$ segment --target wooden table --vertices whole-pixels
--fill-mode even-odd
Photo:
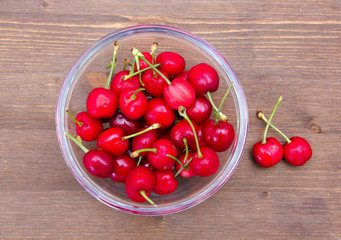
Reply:
[[[79,1],[25,0],[11,1],[1,0],[0,5],[0,87],[0,239],[23,239],[27,238],[52,239],[230,239],[341,239],[341,110],[341,0],[296,0],[280,1],[276,0],[206,1]],[[163,24],[181,28],[196,34],[210,42],[229,60],[244,87],[249,105],[250,122],[247,145],[243,158],[231,179],[212,197],[199,205],[181,213],[160,217],[142,217],[129,215],[113,210],[94,199],[75,180],[64,162],[58,146],[55,130],[55,107],[59,89],[71,66],[84,50],[100,38],[118,29],[138,24]],[[309,140],[313,149],[313,158],[303,167],[293,167],[284,161],[270,169],[259,168],[252,159],[251,151],[253,144],[261,139],[265,123],[255,117],[256,108],[261,108],[268,116],[280,93],[285,97],[273,121],[290,136],[299,135]],[[270,131],[275,138],[280,135]]]

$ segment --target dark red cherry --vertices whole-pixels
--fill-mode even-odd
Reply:
[[[115,168],[113,159],[109,154],[102,150],[98,149],[94,149],[89,151],[83,156],[83,162],[84,166],[89,173],[94,176],[100,178],[106,178],[110,176],[113,172]]]
[[[262,141],[255,143],[253,147],[252,153],[254,158],[259,165],[266,168],[271,167],[278,163],[282,160],[283,156],[283,149],[281,144],[276,138],[270,137],[266,139],[266,143],[262,143]]]
[[[127,135],[130,135],[137,132],[142,126],[141,127],[141,122],[138,120],[134,120],[127,117],[122,113],[121,112],[117,112],[109,121],[111,127],[119,127],[124,130]]]
[[[207,177],[212,175],[216,173],[219,168],[219,164],[220,164],[219,158],[216,152],[210,148],[206,147],[201,147],[201,152],[203,156],[201,157],[198,156],[198,152],[195,153],[192,160],[189,165],[192,170],[198,175],[202,177]]]
[[[181,78],[185,80],[187,80],[187,78],[189,71],[183,71],[183,72],[173,77],[172,79]]]
[[[124,76],[129,75],[130,71],[126,70],[125,70],[118,72],[113,78],[110,87],[110,89],[114,91],[118,96],[124,91],[128,89],[137,89],[141,87],[141,86],[138,75],[133,76],[129,78],[126,80],[123,79]]]
[[[176,147],[183,149],[185,149],[184,137],[185,138],[187,139],[187,144],[190,145],[195,144],[195,139],[193,131],[188,121],[184,119],[175,124],[170,133],[170,136],[171,140]],[[193,121],[192,123],[194,128],[197,133],[197,126]]]
[[[186,108],[190,106],[191,106],[195,99],[195,92],[192,86],[186,80],[182,79],[174,79],[170,85],[165,86],[163,92],[164,98],[168,105],[173,109],[178,110],[179,107],[182,106]]]
[[[175,120],[175,114],[173,110],[168,106],[164,99],[160,98],[154,98],[150,100],[149,99],[147,109],[144,115],[144,117],[148,125],[152,125],[154,123],[158,123],[161,125],[161,129],[167,128],[173,124]]]
[[[174,176],[174,171],[172,170],[161,171],[159,170],[154,170],[154,181],[155,181],[153,189],[154,192],[160,195],[166,195],[172,193],[177,189],[178,185],[178,183]]]
[[[158,55],[156,59],[156,63],[160,63],[161,65],[161,69],[165,71],[167,74],[171,75],[175,75],[179,74],[184,71],[186,64],[184,58],[180,55],[176,53],[172,52],[163,52]]]
[[[158,170],[168,170],[172,168],[174,166],[175,160],[168,156],[169,155],[175,157],[177,156],[177,150],[173,144],[172,143],[172,142],[166,139],[160,139],[156,141],[155,141],[152,147],[152,148],[157,150],[154,152],[148,152],[148,160],[152,166],[153,167]]]
[[[99,136],[97,140],[97,147],[107,152],[113,156],[119,156],[126,152],[129,146],[129,140],[127,139],[123,139],[123,137],[127,134],[122,129],[117,127],[113,127],[106,130],[102,132]]]
[[[190,163],[188,166],[179,173],[182,177],[189,178],[195,176],[196,174],[191,168]],[[192,152],[188,152],[188,156],[185,162],[185,155],[187,154],[183,153],[179,158],[179,161],[183,164],[185,165],[193,156],[194,154]],[[183,167],[177,161],[175,164],[175,171],[177,172]]]
[[[190,107],[188,107],[186,112],[189,118],[197,124],[199,125],[209,119],[210,116],[212,112],[212,106],[208,99],[204,96],[198,96],[200,97],[196,97],[193,103]]]
[[[144,133],[133,138],[132,143],[132,151],[134,151],[147,148],[151,148],[155,141],[159,138],[156,130],[151,130],[149,131]],[[148,152],[142,152],[138,155],[143,156],[147,156],[148,154]],[[141,129],[141,131],[147,128],[148,127],[145,127]]]
[[[164,87],[168,85],[164,78],[162,77],[152,69],[149,69],[142,74],[142,82],[144,83],[144,87],[147,94],[153,97],[163,97],[163,91]],[[169,78],[168,74],[164,71],[160,69],[158,70],[167,78]]]
[[[215,69],[209,65],[205,63],[200,63],[200,64],[193,66],[190,70],[187,77],[187,81],[192,85],[194,89],[196,94],[199,96],[201,96],[205,94],[209,91],[210,92],[214,92],[218,90],[219,84],[219,76]]]
[[[149,63],[152,63],[152,55],[148,52],[141,52],[146,59]],[[140,59],[139,62],[140,70],[142,70],[150,66],[144,61]],[[136,64],[134,69],[136,73],[137,70],[138,72],[137,66]]]
[[[143,166],[137,166],[130,171],[126,179],[125,184],[126,193],[131,200],[137,202],[146,202],[146,197],[142,195],[144,194],[148,197],[149,197],[151,193],[154,186],[154,175],[152,171],[152,170]]]
[[[143,166],[149,168],[150,170],[154,170],[154,169],[149,162],[147,157],[143,157],[141,160],[140,164],[139,165],[139,166]]]
[[[305,164],[312,156],[312,150],[310,145],[305,139],[301,137],[296,136],[291,138],[290,139],[291,143],[285,143],[283,146],[284,153],[284,157],[289,163],[294,165],[297,166],[301,166]]]
[[[147,99],[145,95],[141,91],[144,89],[142,88],[138,89],[128,89],[122,92],[119,98],[119,106],[123,114],[127,116],[127,117],[131,119],[136,120],[143,116],[147,109]]]
[[[130,171],[131,170],[135,167],[137,166],[137,162],[128,155],[127,154],[123,154],[113,159],[114,163],[114,170],[112,174],[110,176],[111,179],[116,182],[124,183],[127,176]]]
[[[89,115],[97,119],[104,119],[112,117],[115,113],[118,107],[118,98],[117,94],[113,91],[108,89],[102,88],[95,88],[89,93],[86,104]]]
[[[223,152],[227,150],[232,144],[235,136],[235,134],[233,126],[229,123],[224,121],[218,121],[217,125],[216,123],[215,125],[215,120],[210,119],[203,124],[202,132],[203,136],[203,138],[207,146],[211,148],[217,152]]]

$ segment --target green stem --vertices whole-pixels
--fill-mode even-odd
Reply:
[[[276,131],[286,140],[288,144],[292,142],[291,141],[286,135],[270,122],[270,123],[269,122],[269,121],[261,111],[258,111],[257,114],[258,118],[262,119],[263,121],[270,124],[270,126],[271,127]]]
[[[182,106],[180,106],[178,110],[179,114],[187,120],[191,127],[194,135],[197,149],[199,159],[200,158],[204,157],[203,156],[200,150],[199,142],[198,141],[198,137],[194,127],[191,121],[187,115],[186,113],[186,109]]]
[[[184,161],[185,163],[188,157],[188,153],[189,151],[187,142],[187,138],[184,138],[183,141],[185,145],[185,156]]]
[[[152,205],[155,207],[157,207],[157,205],[146,195],[145,190],[141,190],[139,193]]]
[[[65,131],[65,135],[68,137],[82,149],[85,153],[89,152],[89,151],[82,143],[77,140],[72,136],[68,133],[66,132]]]
[[[135,57],[136,56],[137,56],[145,62],[155,71],[166,81],[168,85],[171,85],[171,82],[155,67],[148,61],[146,59],[142,53],[138,51],[134,46],[132,50],[132,51]]]
[[[139,156],[139,159],[137,165],[138,167],[143,157],[141,156]]]
[[[280,103],[283,99],[282,94],[277,101],[275,106],[271,114],[268,122],[265,129],[263,139],[262,144],[265,144],[266,142],[266,138],[268,130],[269,127],[272,119],[276,110]]]
[[[130,70],[129,75],[133,74],[134,72],[136,61],[135,63],[135,58],[133,58],[133,62]]]
[[[116,62],[116,58],[117,52],[119,48],[119,45],[117,40],[114,41],[114,46],[113,59],[111,64],[111,68],[108,78],[106,82],[105,88],[108,89],[110,88],[110,83],[112,79],[112,75],[114,71],[117,64]]]
[[[185,166],[180,169],[179,170],[174,176],[177,177],[181,172],[183,170],[186,168],[188,168],[186,170],[190,169],[188,167],[188,166],[191,161],[192,161],[193,157],[190,159],[189,158],[189,162],[188,160],[185,165],[183,165]]]
[[[157,123],[155,123],[153,124],[147,128],[139,132],[126,136],[122,137],[123,141],[124,140],[135,137],[136,136],[140,135],[151,130],[160,128],[161,125]]]
[[[79,125],[79,127],[82,127],[83,123],[76,120],[67,109],[66,111],[69,116],[75,123]]]
[[[165,155],[170,158],[171,158],[181,165],[183,168],[184,166],[184,165],[180,160],[173,156],[168,154],[169,155]]]
[[[135,91],[132,95],[131,98],[131,100],[135,100],[136,98],[136,94],[141,91],[146,90],[144,88],[140,88],[136,90]]]
[[[124,81],[130,78],[139,74],[140,73],[142,73],[150,69],[152,69],[152,67],[148,67],[146,68],[141,70],[137,72],[131,73],[128,74],[130,75],[125,75],[122,77],[122,81],[123,79]],[[161,66],[159,65],[161,64],[157,64],[153,66],[158,67]]]
[[[219,116],[219,118],[223,121],[227,121],[227,116],[221,112],[220,111],[218,115],[218,112],[219,110],[214,103],[212,98],[210,92],[207,92],[207,95],[208,99],[212,106],[215,111],[215,115],[218,116]]]
[[[135,151],[130,154],[130,157],[133,158],[138,157],[139,155],[139,153],[146,152],[152,152],[156,153],[157,152],[157,148],[147,148],[143,149],[140,149]]]
[[[227,97],[229,92],[233,85],[233,83],[231,83],[231,84],[227,90],[220,103],[219,108],[217,112],[217,115],[215,121],[215,125],[219,124],[218,123],[218,121],[220,117],[221,109]]]

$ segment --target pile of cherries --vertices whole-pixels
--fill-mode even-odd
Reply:
[[[257,111],[257,117],[261,119],[267,123],[264,133],[263,140],[254,144],[252,153],[254,158],[259,165],[266,168],[272,167],[278,163],[282,160],[284,155],[285,160],[291,164],[297,166],[301,166],[305,164],[312,156],[312,150],[310,145],[307,140],[301,137],[297,136],[293,137],[289,139],[287,136],[271,123],[272,118],[278,106],[284,97],[280,96],[273,110],[269,120],[265,117],[264,113],[260,110]],[[267,133],[269,126],[270,126],[286,139],[286,143],[282,146],[280,142],[276,138],[272,137],[267,137]]]
[[[173,52],[163,52],[154,57],[158,44],[154,43],[151,48],[151,52],[141,52],[132,46],[133,61],[124,60],[124,69],[112,76],[117,63],[116,56],[120,45],[115,40],[113,55],[113,59],[107,68],[111,68],[105,87],[94,88],[87,97],[86,106],[87,111],[78,113],[75,118],[67,111],[76,124],[77,137],[73,137],[69,133],[65,133],[71,140],[84,150],[83,164],[89,173],[98,178],[110,178],[116,182],[125,183],[126,192],[129,198],[136,202],[143,202],[147,201],[156,206],[149,197],[152,191],[160,195],[170,194],[176,190],[178,186],[177,175],[187,178],[195,176],[207,177],[216,173],[220,163],[217,152],[223,152],[230,148],[235,137],[234,127],[227,121],[227,116],[220,111],[232,85],[228,89],[221,101],[219,107],[215,106],[210,93],[217,91],[219,86],[219,76],[213,67],[205,63],[200,63],[185,71],[186,63],[184,58],[180,54]],[[97,141],[97,149],[88,150],[81,141]],[[104,129],[103,122],[109,122],[110,128]],[[210,119],[212,111],[216,115],[215,119]],[[130,64],[130,70],[125,69]]]

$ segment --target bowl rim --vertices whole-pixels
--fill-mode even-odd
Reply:
[[[164,25],[138,25],[125,28],[119,30],[111,33],[98,40],[83,53],[77,60],[71,68],[61,87],[57,101],[55,121],[58,141],[64,160],[73,175],[83,188],[95,198],[106,205],[123,212],[140,215],[152,216],[169,214],[179,212],[190,208],[202,202],[210,197],[222,187],[232,175],[239,163],[245,149],[248,129],[248,108],[245,94],[241,84],[231,66],[225,58],[210,44],[205,40],[198,36],[178,28]],[[74,167],[72,155],[68,147],[67,139],[64,133],[64,117],[66,100],[71,86],[78,72],[85,63],[102,47],[115,40],[136,33],[141,33],[143,32],[164,33],[172,35],[188,40],[204,50],[220,64],[224,71],[228,76],[234,87],[234,92],[238,101],[239,117],[239,131],[236,135],[236,139],[232,149],[234,153],[228,166],[221,175],[221,177],[214,182],[198,195],[186,201],[173,206],[153,208],[149,206],[145,208],[141,207],[137,208],[133,206],[118,202],[107,197],[97,189],[93,189],[92,184],[82,176],[82,174],[78,169]]]

